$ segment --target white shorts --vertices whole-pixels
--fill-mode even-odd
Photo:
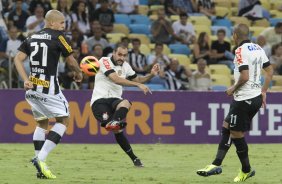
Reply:
[[[62,93],[61,92],[56,95],[52,95],[46,94],[31,90],[27,90],[26,93],[25,97],[28,103],[30,104],[33,114],[35,120],[38,121],[51,118],[60,117],[68,117],[69,115],[69,105],[66,99]]]

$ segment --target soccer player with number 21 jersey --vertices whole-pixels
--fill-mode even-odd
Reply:
[[[67,127],[69,120],[69,107],[68,103],[60,89],[57,76],[57,68],[60,56],[62,55],[66,58],[66,62],[74,72],[74,80],[78,82],[82,81],[82,74],[76,60],[72,55],[73,51],[63,32],[65,25],[65,19],[63,14],[56,10],[49,10],[45,17],[45,28],[40,31],[28,36],[19,48],[19,51],[15,57],[15,65],[19,74],[24,81],[24,87],[26,90],[25,98],[30,105],[35,119],[38,124],[33,135],[33,140],[35,151],[35,157],[31,160],[37,171],[37,177],[42,178],[53,179],[57,177],[48,168],[46,162],[45,162],[48,155],[56,146],[60,141]],[[31,72],[28,77],[23,66],[23,61],[28,57],[30,61]],[[55,118],[56,122],[46,136],[48,124],[50,118]]]

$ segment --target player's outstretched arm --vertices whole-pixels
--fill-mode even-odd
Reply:
[[[27,75],[23,65],[23,61],[27,58],[27,55],[23,52],[19,51],[15,57],[14,60],[15,65],[18,72],[22,79],[23,79],[24,83],[24,88],[27,89],[31,89],[33,88],[33,84],[29,79]]]
[[[78,63],[75,58],[74,58],[72,54],[66,58],[66,61],[68,65],[71,69],[73,72],[74,70],[74,77],[73,79],[77,82],[81,82],[83,78],[82,72],[81,71],[78,65]]]
[[[148,74],[145,76],[137,76],[136,78],[132,79],[134,81],[140,83],[145,83],[152,79],[153,77],[159,74],[160,70],[160,65],[158,64],[154,64],[152,68],[150,74]]]
[[[151,93],[150,88],[145,85],[141,83],[133,81],[128,80],[120,77],[114,72],[108,75],[108,77],[115,83],[119,85],[126,86],[135,86],[141,89],[144,92],[145,96],[148,92]]]
[[[264,83],[262,87],[262,92],[263,102],[262,107],[265,108],[266,106],[266,93],[268,89],[270,83],[272,79],[273,73],[273,69],[271,65],[268,66],[264,68],[265,72],[264,77]]]

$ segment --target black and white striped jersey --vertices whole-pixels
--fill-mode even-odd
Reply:
[[[27,54],[29,58],[31,70],[30,79],[33,82],[34,86],[33,90],[47,94],[58,94],[60,90],[57,75],[58,64],[60,56],[68,57],[73,51],[65,36],[61,31],[49,29],[50,28],[45,28],[40,31],[29,36],[26,39],[19,48],[18,50]]]
[[[144,70],[144,68],[148,65],[147,60],[145,55],[141,53],[136,54],[132,49],[130,52],[129,50],[128,57],[129,63],[133,69],[136,68],[143,70]],[[140,74],[145,75],[146,73],[145,71],[143,72],[134,71],[138,74]]]

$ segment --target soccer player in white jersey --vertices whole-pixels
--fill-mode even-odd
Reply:
[[[273,70],[267,57],[263,49],[258,45],[250,42],[248,38],[249,32],[249,28],[244,24],[240,24],[234,27],[233,38],[238,47],[235,51],[235,57],[234,62],[235,66],[234,73],[235,83],[226,92],[229,97],[233,95],[234,99],[231,104],[229,112],[223,123],[221,141],[219,144],[216,157],[212,164],[208,165],[204,168],[197,171],[197,174],[203,176],[207,176],[219,174],[222,172],[221,164],[232,143],[235,145],[237,154],[240,160],[242,167],[238,175],[234,178],[234,182],[241,182],[255,175],[255,170],[252,169],[250,165],[248,153],[248,146],[244,137],[244,132],[249,131],[250,129],[252,119],[261,107],[265,107],[266,103],[266,94],[270,81],[272,80]],[[261,69],[265,69],[265,80],[263,86],[260,85]]]
[[[78,65],[72,54],[73,52],[71,47],[62,31],[64,30],[65,24],[64,14],[56,10],[49,10],[45,17],[45,28],[40,31],[29,36],[27,38],[18,49],[19,51],[15,58],[15,64],[18,72],[24,81],[24,87],[27,91],[25,96],[27,101],[30,105],[35,119],[38,124],[34,132],[33,139],[36,157],[32,161],[38,172],[36,177],[41,178],[54,179],[56,177],[48,168],[45,162],[47,156],[56,146],[60,141],[65,131],[69,121],[69,110],[68,103],[61,91],[58,83],[57,74],[57,68],[59,59],[61,54],[65,57],[67,62],[74,72],[74,80],[80,82],[82,79],[82,74]],[[23,61],[28,57],[30,61],[31,71],[28,78],[23,66]],[[56,122],[45,138],[47,132],[48,124],[50,118],[55,118]]]
[[[105,129],[109,131],[113,131],[117,142],[120,146],[131,159],[136,167],[143,167],[143,165],[139,158],[134,154],[132,149],[127,139],[121,130],[126,127],[126,122],[124,120],[132,104],[127,100],[122,98],[122,86],[135,86],[141,89],[145,93],[143,94],[151,93],[150,89],[146,85],[142,84],[145,83],[159,73],[160,68],[158,64],[154,65],[151,70],[151,73],[145,76],[137,76],[129,64],[125,61],[127,57],[128,51],[126,47],[122,46],[118,46],[113,52],[112,57],[103,57],[99,60],[100,68],[98,72],[95,77],[95,84],[93,92],[91,101],[91,105],[92,111],[96,119],[100,122],[101,126],[107,128]]]

